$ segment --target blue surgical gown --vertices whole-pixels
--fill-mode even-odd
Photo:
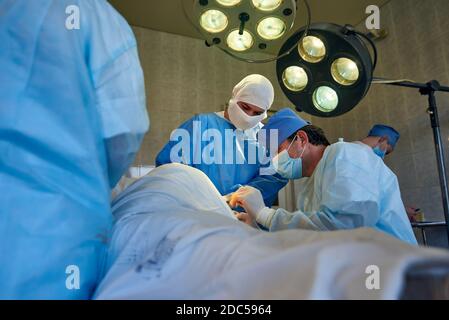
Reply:
[[[245,185],[253,186],[261,191],[266,205],[271,206],[276,199],[278,193],[286,184],[288,180],[282,178],[278,175],[264,175],[262,161],[266,155],[257,141],[256,135],[259,128],[236,132],[236,128],[232,123],[215,113],[208,113],[195,116],[181,125],[178,129],[184,130],[185,134],[174,137],[163,148],[157,156],[156,161],[157,166],[174,162],[179,162],[187,164],[200,170],[206,174],[223,196],[237,190],[240,186]],[[171,153],[177,154],[177,144],[182,140],[190,137],[188,155],[180,156],[179,161],[172,161]],[[256,150],[257,157],[255,159],[253,150]],[[233,159],[227,162],[226,159]],[[230,137],[232,132],[232,141]]]
[[[110,191],[131,162],[149,125],[145,104],[143,76],[137,54],[135,39],[131,29],[124,19],[104,0],[87,1],[77,0],[0,0],[0,283],[0,299],[82,299],[89,298],[101,276],[103,261],[111,226]],[[79,29],[66,28],[66,22],[76,18],[69,6],[77,6],[80,19]]]
[[[292,213],[282,209],[277,209],[268,226],[271,231],[296,228],[318,230],[327,230],[350,229],[365,227],[370,227],[412,244],[417,243],[403,204],[397,179],[395,175],[384,163],[380,158],[373,153],[371,148],[361,144],[340,142],[327,148],[323,156],[311,177],[301,184],[302,188],[299,192],[297,202],[298,211]]]

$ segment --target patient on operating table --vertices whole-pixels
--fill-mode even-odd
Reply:
[[[449,255],[442,251],[417,248],[370,229],[360,229],[351,231],[321,232],[298,230],[282,231],[274,233],[262,232],[238,221],[229,207],[206,175],[199,170],[179,164],[169,164],[157,168],[125,189],[113,202],[112,207],[115,222],[106,264],[105,275],[94,295],[98,299],[393,299],[401,297],[406,275],[419,263],[429,269],[440,266],[449,268]],[[366,290],[367,266],[377,265],[382,271],[378,290]]]

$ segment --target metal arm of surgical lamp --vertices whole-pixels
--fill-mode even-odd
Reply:
[[[440,85],[439,81],[433,80],[427,83],[418,83],[410,81],[394,81],[377,78],[373,80],[373,84],[381,84],[404,87],[418,89],[421,95],[425,95],[428,97],[429,107],[427,111],[430,117],[431,126],[433,131],[437,160],[440,185],[442,196],[442,201],[445,219],[445,223],[449,245],[449,197],[447,172],[445,164],[444,153],[444,149],[442,140],[435,92],[449,92],[449,87]]]

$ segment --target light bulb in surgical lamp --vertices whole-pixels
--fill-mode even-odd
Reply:
[[[352,60],[347,58],[337,58],[332,64],[331,69],[331,73],[334,80],[338,83],[345,86],[349,86],[354,84],[359,78],[359,70],[356,63]]]
[[[252,0],[254,7],[262,11],[270,12],[275,10],[282,4],[283,0]]]
[[[326,48],[322,40],[317,37],[313,36],[307,36],[298,44],[298,50],[301,57],[307,62],[312,63],[316,63],[322,61],[326,54]]]
[[[339,99],[338,98],[337,92],[331,88],[327,86],[321,86],[316,89],[313,94],[313,103],[315,107],[319,110],[323,112],[330,112],[336,109],[337,108]]]
[[[286,68],[284,72],[282,77],[284,85],[290,90],[293,91],[298,92],[304,90],[308,83],[308,76],[304,69],[300,67],[296,66],[293,66]]]
[[[218,10],[207,10],[201,15],[200,22],[202,28],[208,32],[213,33],[218,33],[223,31],[227,27],[228,23],[228,19],[226,15],[222,12]]]
[[[242,35],[239,34],[239,30],[235,30],[231,32],[230,33],[227,38],[227,44],[232,50],[236,51],[241,52],[245,51],[249,49],[253,46],[254,42],[253,36],[248,32],[244,30]]]
[[[283,20],[280,19],[275,17],[269,17],[262,20],[258,23],[257,30],[258,33],[263,39],[268,40],[274,40],[280,38],[284,34],[286,30],[286,26]]]
[[[215,0],[221,5],[227,7],[232,7],[237,5],[243,0]]]

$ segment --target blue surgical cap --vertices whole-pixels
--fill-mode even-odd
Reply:
[[[388,139],[390,145],[394,148],[396,144],[400,137],[400,134],[393,128],[389,126],[383,125],[378,124],[373,127],[369,133],[368,136],[377,137],[382,137],[386,136]]]
[[[310,124],[310,123],[304,120],[295,113],[292,109],[288,108],[284,108],[273,115],[261,131],[265,131],[265,135],[259,135],[259,142],[268,149],[270,148],[270,132],[273,132],[274,130],[278,130],[278,146],[293,134],[302,128]]]

